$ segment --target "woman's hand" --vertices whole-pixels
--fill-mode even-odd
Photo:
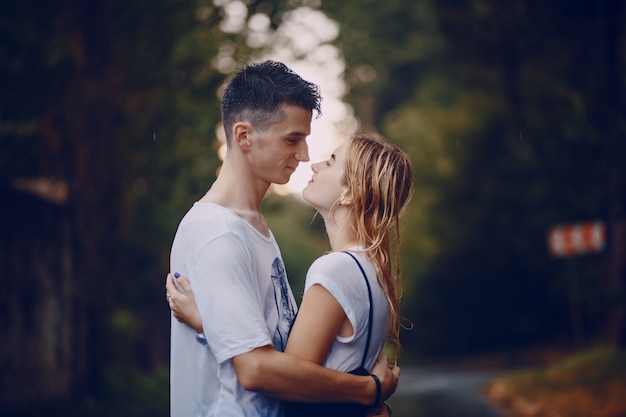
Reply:
[[[173,315],[178,321],[191,327],[198,333],[203,333],[203,328],[201,318],[195,302],[194,295],[190,284],[188,280],[185,276],[179,275],[177,279],[170,272],[166,279],[166,293],[168,303]]]

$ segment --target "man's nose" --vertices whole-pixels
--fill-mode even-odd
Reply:
[[[296,154],[296,159],[301,162],[308,162],[309,160],[308,146],[306,142],[307,141],[302,141]]]

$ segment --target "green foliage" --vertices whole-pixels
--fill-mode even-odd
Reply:
[[[134,369],[129,369],[118,364],[113,364],[105,369],[106,384],[109,390],[108,396],[109,400],[106,404],[102,404],[98,410],[98,415],[111,415],[108,413],[137,417],[146,416],[167,416],[169,408],[169,368],[166,364],[158,366],[154,371],[147,373]]]

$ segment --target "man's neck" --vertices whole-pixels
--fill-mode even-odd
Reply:
[[[200,200],[200,202],[208,202],[220,205],[234,212],[249,223],[265,236],[269,237],[269,229],[261,210],[262,203],[269,186],[244,175],[240,172],[236,172],[231,165],[225,163],[216,180],[208,191]]]

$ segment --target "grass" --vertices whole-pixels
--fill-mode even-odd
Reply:
[[[577,353],[551,365],[541,368],[516,372],[504,375],[489,382],[485,388],[485,394],[491,401],[514,416],[527,417],[626,417],[626,352],[604,347],[599,347]]]

